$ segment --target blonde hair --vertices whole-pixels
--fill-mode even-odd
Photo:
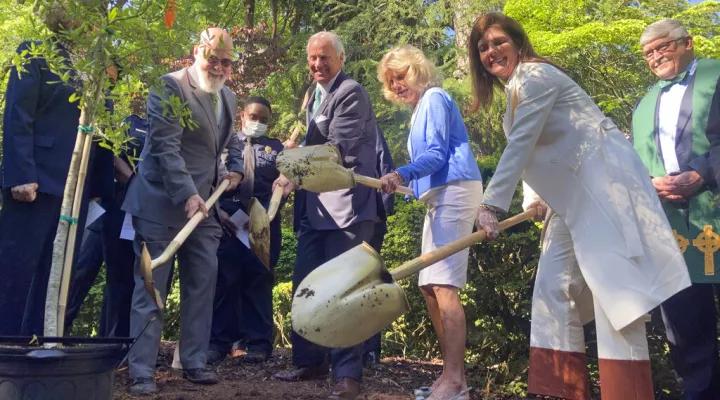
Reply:
[[[384,55],[377,68],[377,75],[378,79],[382,84],[382,88],[385,98],[393,102],[401,102],[400,99],[392,89],[389,76],[391,71],[397,73],[407,71],[405,77],[406,81],[411,89],[416,90],[422,94],[428,88],[440,86],[441,82],[441,78],[434,64],[426,58],[423,52],[419,49],[411,45],[403,45],[394,48]]]

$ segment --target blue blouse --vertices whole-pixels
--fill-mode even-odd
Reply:
[[[410,182],[417,198],[428,190],[458,180],[483,180],[470,146],[468,134],[458,107],[446,91],[437,87],[429,89],[423,94],[412,120],[408,140],[408,152],[411,157],[411,163],[396,169],[405,182]]]

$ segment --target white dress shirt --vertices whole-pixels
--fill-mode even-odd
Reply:
[[[687,67],[688,75],[680,82],[668,86],[661,90],[658,111],[658,128],[662,155],[665,169],[668,174],[680,172],[679,163],[677,157],[676,148],[677,125],[679,117],[679,110],[691,76],[694,75],[697,64],[697,58]]]
[[[321,101],[324,101],[327,97],[329,90],[332,86],[337,78],[339,74],[342,70],[340,70],[328,83],[324,84],[318,83],[321,93]]]

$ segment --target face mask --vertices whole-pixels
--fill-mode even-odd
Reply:
[[[258,122],[254,121],[246,121],[245,126],[242,132],[248,137],[257,138],[262,136],[266,134],[267,130],[267,124],[262,124]]]

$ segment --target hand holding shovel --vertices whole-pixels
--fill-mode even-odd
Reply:
[[[154,299],[159,309],[162,310],[164,305],[160,295],[154,284],[152,270],[170,260],[190,234],[205,217],[203,210],[198,210],[170,243],[159,257],[152,260],[145,243],[142,244],[142,249],[140,263],[140,270],[143,277],[145,288]],[[231,183],[229,179],[224,179],[220,184],[216,190],[208,199],[205,203],[205,208],[209,210]]]
[[[276,159],[277,167],[284,176],[295,184],[311,192],[319,193],[352,188],[359,184],[377,189],[382,189],[381,180],[357,174],[342,165],[340,154],[336,148],[329,144],[324,144],[283,150]],[[399,186],[396,192],[413,196],[413,190],[407,187]]]
[[[363,342],[410,310],[404,291],[396,281],[410,276],[486,238],[484,229],[474,233],[405,263],[392,271],[388,271],[379,255],[367,244],[363,243],[318,267],[305,278],[296,289],[292,304],[292,326],[295,331],[309,341],[322,346],[334,348],[349,347]],[[534,208],[503,221],[498,225],[501,231],[535,216],[537,209]]]
[[[271,249],[270,238],[270,224],[275,218],[283,197],[283,186],[276,185],[273,190],[268,209],[266,213],[264,208],[256,198],[252,198],[248,207],[248,214],[249,218],[248,225],[250,247],[253,252],[260,260],[269,271],[270,269],[270,253]]]

